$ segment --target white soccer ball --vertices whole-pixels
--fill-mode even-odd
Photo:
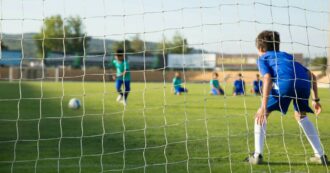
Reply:
[[[81,104],[80,100],[76,98],[71,98],[73,99],[70,99],[68,106],[69,108],[74,109],[79,109],[81,105]]]

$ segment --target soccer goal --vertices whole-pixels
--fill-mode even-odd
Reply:
[[[321,140],[322,157],[329,152],[330,144],[330,112],[328,108],[330,104],[329,47],[329,1],[263,0],[122,0],[0,0],[0,172],[18,173],[23,172],[80,172],[163,172],[167,173],[222,172],[329,172],[328,165],[311,163],[310,156],[316,154],[310,143],[317,135]],[[298,76],[294,63],[298,62],[315,75],[316,82],[312,78],[300,79],[295,77],[285,82],[303,80],[308,83],[316,83],[318,87],[318,98],[293,96],[292,101],[308,101],[311,108],[319,102],[324,110],[319,115],[307,114],[311,125],[315,127],[316,133],[311,133],[295,120],[294,112],[301,109],[290,106],[285,114],[275,110],[267,120],[267,132],[262,131],[264,143],[262,161],[248,162],[244,160],[255,153],[255,116],[263,101],[263,89],[260,82],[264,80],[264,74],[259,72],[260,62],[256,41],[258,34],[265,30],[276,31],[280,34],[280,50],[289,54],[294,76]],[[280,51],[276,51],[274,62],[288,63],[278,58]],[[284,71],[274,67],[273,74]],[[293,86],[296,95],[300,86]],[[272,80],[274,87],[279,78]],[[316,134],[306,138],[305,134]]]

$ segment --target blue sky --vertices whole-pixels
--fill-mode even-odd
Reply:
[[[326,51],[329,25],[328,20],[329,2],[325,0],[237,0],[121,0],[7,0],[1,0],[1,33],[38,32],[42,24],[42,18],[56,14],[64,16],[76,15],[83,16],[87,34],[94,37],[114,39],[119,40],[132,37],[138,32],[143,39],[150,41],[161,41],[163,34],[169,39],[177,31],[183,34],[192,46],[198,48],[203,48],[209,51],[231,53],[255,53],[254,40],[258,32],[267,29],[273,29],[280,32],[282,41],[282,50],[298,53],[302,52],[306,56],[326,56]]]

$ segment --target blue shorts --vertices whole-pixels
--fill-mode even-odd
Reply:
[[[175,94],[178,94],[183,92],[187,92],[189,91],[185,88],[181,87],[176,87],[175,90]]]
[[[258,95],[262,94],[261,93],[260,89],[254,88],[253,91],[254,89],[254,94]]]
[[[280,96],[278,90],[272,89],[268,100],[267,107],[267,111],[270,112],[275,111],[279,111],[283,114],[287,114],[288,109],[292,99],[293,100],[294,110],[298,112],[305,112],[314,113],[312,109],[309,107],[309,103],[308,100],[310,95],[310,91],[309,89],[305,89],[301,90],[297,89],[297,95],[295,95],[295,91],[291,92],[288,92],[292,94],[284,94]]]
[[[117,79],[115,84],[116,86],[117,93],[118,92],[122,92],[122,85],[124,85],[124,88],[125,92],[129,92],[130,90],[130,81],[128,80],[124,80],[126,81],[118,79]]]
[[[211,92],[213,95],[218,95],[218,91],[221,95],[224,95],[224,91],[220,88],[219,89],[215,88],[213,88],[212,87]]]
[[[234,93],[237,95],[244,95],[244,93],[245,95],[244,90],[239,89],[235,89]]]

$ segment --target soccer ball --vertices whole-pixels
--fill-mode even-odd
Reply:
[[[69,108],[74,109],[79,109],[81,105],[80,100],[76,98],[71,98],[73,99],[70,99],[68,106]]]

